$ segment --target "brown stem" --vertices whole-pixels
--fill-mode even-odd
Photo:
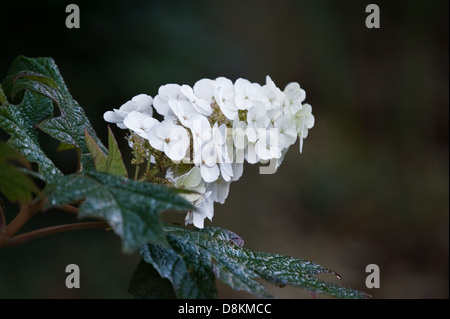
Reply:
[[[8,224],[6,228],[6,232],[7,236],[11,237],[12,236],[30,219],[32,215],[31,212],[32,209],[31,204],[28,204],[20,203],[20,209],[18,213],[14,219]]]
[[[78,223],[53,226],[32,231],[9,238],[0,238],[0,246],[12,246],[20,244],[45,236],[73,230],[78,230],[96,228],[107,228],[109,227],[107,223],[102,221],[96,222],[84,222]]]
[[[64,205],[58,208],[61,210],[69,213],[75,214],[78,214],[79,210],[78,208],[67,204]]]
[[[17,233],[17,232],[33,215],[42,210],[43,207],[46,201],[41,200],[36,203],[19,203],[20,209],[18,213],[14,219],[6,226],[6,234],[10,237]]]

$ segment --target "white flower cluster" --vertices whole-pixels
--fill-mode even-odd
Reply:
[[[186,223],[192,223],[199,228],[203,228],[205,217],[212,219],[214,213],[213,206],[214,202],[223,203],[228,195],[230,183],[239,179],[242,175],[244,160],[252,164],[269,160],[276,160],[278,166],[287,150],[299,136],[301,153],[304,139],[314,124],[311,106],[303,103],[306,95],[298,83],[289,83],[282,92],[268,75],[264,86],[241,78],[234,82],[224,77],[213,79],[201,79],[192,87],[187,85],[169,84],[160,87],[154,99],[146,94],[140,94],[113,111],[106,112],[103,117],[107,122],[116,123],[118,127],[130,130],[148,141],[153,149],[163,152],[173,162],[193,165],[188,172],[180,176],[174,176],[173,170],[169,169],[166,176],[176,187],[194,191],[193,193],[183,195],[198,208],[186,216]],[[162,122],[153,117],[153,108],[163,117]]]

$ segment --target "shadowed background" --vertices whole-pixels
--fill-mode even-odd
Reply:
[[[229,197],[224,205],[216,204],[214,220],[205,224],[230,229],[243,237],[247,248],[305,258],[335,270],[344,278],[321,277],[371,294],[376,298],[448,298],[449,201],[448,176],[449,50],[448,1],[376,1],[381,10],[381,29],[367,29],[365,8],[371,1],[136,1],[75,1],[81,10],[81,29],[67,29],[65,25],[67,1],[9,1],[0,3],[0,79],[5,76],[9,64],[19,53],[30,57],[49,56],[54,58],[73,96],[84,109],[101,139],[107,143],[107,126],[102,117],[105,111],[118,107],[140,92],[155,96],[160,85],[173,83],[193,85],[198,79],[224,76],[234,80],[241,77],[263,84],[268,74],[280,88],[295,80],[308,92],[306,101],[312,105],[316,123],[305,142],[302,156],[298,150],[298,142],[292,146],[278,172],[273,175],[259,175],[257,166],[246,165],[241,180],[231,184]],[[0,298],[130,298],[126,287],[140,256],[121,254],[119,239],[111,232],[89,230],[55,235],[12,248],[0,248]],[[42,146],[66,173],[75,170],[74,153],[56,152],[58,144],[42,134]],[[33,218],[23,230],[73,221],[73,217],[60,212],[49,212]],[[81,271],[81,289],[65,288],[65,266],[72,263],[79,264]],[[365,288],[366,265],[376,263],[381,269],[381,289]],[[297,288],[268,286],[276,298],[311,298],[309,294]],[[251,296],[219,284],[221,298],[246,298]],[[126,132],[113,127],[124,157],[129,161],[130,154],[123,138]],[[14,207],[9,207],[6,220],[14,218]],[[184,213],[170,218],[183,222]]]

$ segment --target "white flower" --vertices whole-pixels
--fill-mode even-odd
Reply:
[[[249,109],[247,113],[247,128],[252,128],[256,130],[259,128],[265,127],[266,117],[266,111],[260,107],[254,107],[250,109]]]
[[[119,128],[124,129],[128,128],[123,123],[124,119],[130,112],[135,111],[146,114],[152,117],[153,113],[153,110],[151,106],[153,101],[152,97],[148,95],[144,94],[139,94],[131,99],[124,104],[118,109],[113,109],[113,111],[109,111],[105,112],[103,116],[105,121],[116,124]]]
[[[226,181],[222,178],[218,178],[215,182],[211,183],[207,183],[207,191],[211,192],[210,198],[215,202],[220,202],[218,203],[224,204],[226,199],[227,198],[229,193],[229,189],[231,181]]]
[[[281,108],[284,104],[285,100],[285,93],[280,90],[274,83],[269,76],[266,76],[266,83],[263,87],[262,85],[261,94],[261,100],[265,103],[266,107],[268,110],[277,108]]]
[[[148,135],[148,138],[151,146],[156,149],[163,152],[173,161],[179,161],[183,159],[186,155],[186,151],[188,150],[190,140],[188,131],[181,126],[175,124],[169,120],[164,120],[164,121],[154,126],[150,131]]]
[[[301,89],[299,84],[295,82],[291,82],[285,87],[284,91],[286,95],[285,96],[285,107],[287,107],[290,113],[290,114],[294,115],[298,113],[302,108],[302,102],[305,100],[306,96],[306,92],[302,89]]]
[[[180,90],[183,95],[191,102],[193,106],[197,111],[199,113],[206,116],[210,116],[212,113],[212,109],[210,104],[205,100],[196,96],[193,90],[190,86],[186,85],[182,85]]]
[[[219,106],[223,114],[230,120],[234,120],[238,115],[238,109],[235,103],[235,89],[232,81],[224,77],[220,77],[216,79],[216,89],[214,97],[216,102]]]
[[[166,118],[166,117],[175,116],[169,104],[169,101],[174,100],[187,100],[181,92],[181,86],[177,84],[167,84],[162,86],[158,90],[158,95],[155,96],[153,104],[154,107],[158,113]]]
[[[124,118],[123,122],[124,126],[140,136],[148,140],[148,134],[153,126],[159,124],[159,121],[155,119],[149,115],[136,111],[132,111]]]
[[[264,126],[266,128],[274,128],[276,127],[275,122],[277,119],[283,115],[283,109],[281,108],[275,108],[268,110],[265,115]]]
[[[191,117],[196,114],[198,114],[196,110],[190,102],[186,100],[169,100],[169,102],[168,103],[172,111],[176,116],[182,125],[189,128],[190,122]]]
[[[279,129],[279,142],[281,149],[286,148],[294,144],[297,138],[297,134],[296,123],[292,117],[288,115],[282,115],[275,120],[274,124],[274,128]]]
[[[308,129],[312,128],[314,126],[315,120],[314,116],[312,114],[312,107],[308,104],[304,104],[301,110],[295,114],[294,120],[295,120],[297,127],[297,131],[299,135],[300,139],[300,153],[302,153],[303,144],[303,140],[307,137],[308,133]]]
[[[235,103],[239,110],[244,110],[249,109],[260,103],[259,99],[261,87],[258,83],[252,83],[245,79],[240,78],[235,81]]]
[[[281,153],[282,147],[280,147],[278,129],[273,128],[271,129],[258,129],[258,140],[255,146],[255,151],[258,156],[261,160],[268,160],[276,158],[277,159],[281,157]]]
[[[203,143],[197,151],[200,153],[201,160],[199,164],[201,175],[205,182],[212,182],[216,181],[220,174],[220,170],[217,161],[217,156],[216,147],[213,139],[211,138],[210,140]]]
[[[215,81],[210,79],[201,79],[194,84],[193,89],[194,94],[199,98],[205,100],[210,106],[214,101],[214,97],[216,86]]]

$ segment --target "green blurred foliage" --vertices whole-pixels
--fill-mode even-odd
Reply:
[[[280,88],[294,80],[305,88],[317,122],[305,142],[302,156],[295,144],[289,152],[276,175],[258,175],[258,167],[246,166],[242,179],[232,185],[225,205],[216,205],[216,215],[211,225],[230,229],[244,238],[246,247],[308,259],[335,270],[343,277],[342,284],[368,292],[376,298],[448,298],[449,222],[448,181],[449,50],[448,1],[333,1],[329,0],[278,1],[76,1],[81,11],[81,29],[67,29],[65,8],[69,1],[9,1],[0,3],[0,28],[1,32],[0,75],[5,76],[8,65],[16,55],[54,57],[71,93],[84,109],[101,139],[107,142],[107,126],[101,117],[105,111],[118,107],[136,94],[145,93],[155,96],[159,86],[167,83],[194,84],[199,78],[225,76],[234,79],[242,77],[261,84],[269,74]],[[129,298],[126,289],[139,256],[121,255],[119,239],[110,232],[92,230],[57,235],[0,251],[0,298]],[[75,170],[74,152],[56,152],[58,144],[42,135],[42,146],[66,173]],[[30,220],[27,229],[70,221],[73,217],[51,212]],[[69,290],[64,285],[65,265],[77,263],[81,270],[81,288]],[[366,264],[377,263],[381,270],[381,288],[369,290],[364,285]],[[370,3],[378,3],[381,13],[381,29],[365,28],[365,6]],[[273,287],[270,293],[279,298],[311,297],[297,289]],[[125,160],[129,159],[123,131],[113,127]],[[220,297],[251,297],[220,286]],[[14,207],[8,207],[6,219],[13,219]],[[184,215],[168,216],[181,223]]]

